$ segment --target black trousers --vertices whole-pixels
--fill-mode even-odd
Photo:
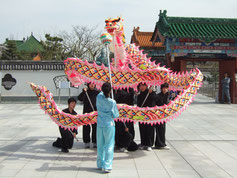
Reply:
[[[125,123],[128,129],[129,129],[129,133],[132,135],[132,139],[136,138],[135,137],[134,123],[132,122],[127,122]]]
[[[63,128],[59,127],[60,135],[61,133],[61,138],[58,138],[55,144],[56,144],[56,146],[61,148],[64,149],[71,149],[73,145],[74,138],[70,131],[66,129],[66,130]]]
[[[160,124],[156,124],[155,126],[156,134],[155,146],[158,147],[162,147],[166,146],[165,139],[166,141],[165,137],[166,127],[166,123],[161,124],[160,122]]]
[[[97,125],[96,123],[92,125],[93,126],[88,125],[84,125],[83,128],[83,142],[86,143],[90,143],[91,139],[90,132],[91,134],[91,128],[92,126],[92,143],[96,143],[96,129]]]
[[[145,124],[139,123],[140,137],[141,141],[141,145],[148,146],[150,147],[153,146],[154,142],[154,126],[153,126],[149,124]]]
[[[115,124],[115,144],[118,148],[120,144],[119,143],[119,138],[120,134],[124,131],[124,127],[122,122],[118,121],[116,121]]]
[[[119,138],[124,131],[125,131],[125,127],[124,123],[120,121],[116,121],[115,124],[115,145],[119,147],[121,146],[118,146],[122,144],[118,142],[120,141],[118,140],[122,140],[120,139]],[[135,136],[134,123],[132,122],[125,122],[126,126],[129,130],[130,135],[131,133],[132,139],[133,140]]]

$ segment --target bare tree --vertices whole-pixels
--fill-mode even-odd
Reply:
[[[99,38],[101,34],[101,32],[96,31],[96,27],[88,28],[90,27],[84,26],[73,26],[71,32],[63,31],[58,34],[63,40],[63,47],[66,54],[67,52],[68,57],[79,57],[77,58],[85,59],[91,61],[95,61],[95,60],[97,56],[100,52],[103,46]]]

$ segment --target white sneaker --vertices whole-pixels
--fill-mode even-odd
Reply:
[[[152,151],[152,148],[148,146],[146,148],[147,151]]]
[[[109,169],[106,169],[102,168],[101,170],[105,172],[105,173],[109,173],[113,170]]]
[[[142,150],[144,150],[145,146],[143,145],[139,145],[139,149]]]
[[[121,152],[128,152],[126,148],[123,147],[118,150]]]
[[[169,150],[171,148],[167,146],[163,146],[165,147],[160,147],[157,149]]]
[[[90,144],[89,143],[85,143],[85,148],[90,148]]]
[[[105,174],[106,173],[109,173],[113,170],[109,169],[104,169]]]

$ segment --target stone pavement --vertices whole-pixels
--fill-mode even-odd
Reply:
[[[52,143],[59,135],[58,126],[50,120],[50,118],[39,108],[38,104],[0,104],[0,177],[45,177],[49,178],[58,177],[77,178],[118,177],[128,178],[171,177],[189,178],[196,177],[211,177],[215,178],[220,177],[237,177],[237,105],[232,105],[216,104],[213,100],[198,94],[194,102],[177,118],[167,124],[167,143],[171,148],[170,150],[136,151],[137,152],[123,153],[115,152],[112,172],[109,174],[105,174],[96,169],[96,149],[84,149],[82,141],[82,128],[79,128],[79,142],[75,142],[73,149],[68,154],[60,152],[60,150],[52,147]],[[136,123],[136,142],[139,143],[139,131]],[[76,112],[81,113],[82,107],[77,105]],[[67,105],[61,105],[62,110]]]

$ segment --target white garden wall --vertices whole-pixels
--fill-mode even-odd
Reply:
[[[55,76],[64,75],[65,75],[63,70],[53,70],[49,71],[45,70],[36,71],[30,70],[2,70],[4,71],[0,71],[1,74],[2,72],[1,78],[2,78],[7,74],[11,74],[14,79],[15,77],[17,84],[10,89],[11,90],[6,90],[2,85],[1,88],[1,96],[3,97],[12,96],[10,97],[17,96],[23,97],[26,96],[35,96],[35,95],[27,82],[32,82],[36,84],[45,86],[52,92],[54,96],[58,95],[53,79]],[[73,88],[69,89],[71,90],[71,96],[77,96],[81,91],[83,86],[80,86],[79,89]],[[61,89],[61,96],[69,96],[69,94],[68,89]]]

